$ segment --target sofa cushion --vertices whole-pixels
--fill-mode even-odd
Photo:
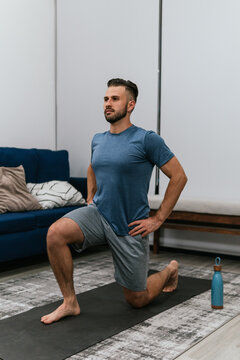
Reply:
[[[24,211],[37,210],[42,208],[36,198],[31,195],[26,186],[25,173],[22,165],[16,167],[0,167],[0,213],[11,212],[17,212]]]
[[[69,179],[69,183],[75,187],[78,191],[80,191],[83,197],[83,198],[87,199],[87,178],[85,177],[70,177]]]
[[[1,243],[0,262],[5,262],[36,255],[46,253],[46,241],[43,240],[46,238],[47,229],[33,229],[35,230],[26,231],[22,232],[5,234],[1,235]]]
[[[182,199],[180,198],[175,206],[173,210],[175,211],[190,212],[202,213],[234,216],[240,216],[240,205],[239,201],[235,201],[219,200],[221,199],[216,200],[200,199],[201,198],[189,199]],[[154,210],[159,209],[163,199],[162,199],[161,195],[148,195],[149,204],[150,208]]]
[[[32,230],[36,228],[36,222],[35,213],[39,211],[30,211],[28,212],[27,212],[5,213],[0,215],[0,234],[8,234],[20,232],[28,231]]]
[[[0,147],[0,166],[9,167],[16,167],[20,165],[23,165],[25,172],[26,178],[26,182],[37,182],[37,159],[38,161],[37,155],[35,149],[22,149],[11,147]]]
[[[73,207],[54,208],[54,209],[23,212],[10,213],[0,214],[0,235],[5,234],[11,234],[20,232],[29,231],[33,230],[37,228],[46,228],[48,227],[60,218],[69,212],[80,207],[78,206],[71,206]]]
[[[26,181],[28,182],[37,183],[48,182],[46,181],[57,180],[68,181],[70,176],[68,156],[68,152],[65,150],[54,151],[45,149],[35,149],[38,161],[37,176],[37,181]]]
[[[69,212],[78,208],[80,207],[78,206],[73,206],[71,207],[66,207],[50,209],[39,211],[34,212],[35,214],[37,227],[40,228],[48,227],[52,224],[57,220]]]

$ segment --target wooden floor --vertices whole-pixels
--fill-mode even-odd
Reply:
[[[239,335],[240,331],[240,315],[239,315],[233,319],[219,329],[217,330],[193,347],[180,356],[175,359],[180,360],[224,360],[228,359],[235,360],[240,360],[240,339]]]
[[[201,341],[189,350],[177,357],[177,360],[224,360],[228,359],[235,360],[240,360],[240,315],[239,315]],[[150,256],[159,258],[159,262],[168,262],[170,258],[175,259],[183,265],[192,266],[212,270],[214,262],[214,255],[204,254],[200,254],[196,252],[180,252],[172,250],[161,250],[159,254],[155,255],[151,251]],[[0,269],[0,277],[1,281],[7,280],[19,276],[19,274],[28,273],[32,274],[41,270],[49,268],[49,264],[46,258],[41,261],[33,263],[28,263],[20,264],[19,266],[3,268]],[[240,274],[240,261],[239,257],[228,257],[222,256],[222,271]],[[74,263],[80,261],[79,257],[74,259]],[[90,257],[91,257],[91,252],[84,255]],[[240,312],[240,305],[239,307],[239,314]]]
[[[228,359],[235,360],[240,360],[240,315],[239,315],[201,341],[196,345],[175,359],[176,360],[224,360]],[[173,251],[172,256],[181,263],[187,265],[193,265],[213,270],[214,255],[206,255],[190,254],[174,253]],[[222,272],[230,272],[240,274],[240,261],[239,257],[225,258],[223,255],[222,260]],[[156,255],[163,260],[166,258],[169,259],[169,252],[162,252],[161,255]],[[240,304],[240,298],[239,300],[239,306]],[[239,311],[240,313],[240,306]]]

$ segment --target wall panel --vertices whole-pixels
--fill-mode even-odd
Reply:
[[[120,2],[116,0],[90,0],[86,1],[70,0],[58,0],[57,4],[58,22],[58,147],[68,149],[70,153],[71,169],[71,174],[85,176],[90,159],[90,143],[94,134],[109,129],[103,114],[103,99],[106,89],[106,84],[109,79],[115,77],[122,77],[136,82],[139,87],[139,96],[137,105],[132,116],[132,121],[137,125],[149,129],[156,130],[157,118],[157,90],[158,52],[158,12],[159,4],[158,0],[124,0]]]
[[[0,0],[0,42],[1,46],[0,67],[0,96],[1,100],[0,113],[0,121],[1,125],[0,138],[0,146],[30,147],[55,148],[55,110],[54,55],[54,0]]]
[[[238,0],[169,0],[163,2],[163,35],[162,96],[162,119],[161,132],[183,164],[189,179],[183,197],[190,198],[236,200],[240,200],[239,186],[240,180],[240,168],[238,164],[238,157],[240,153],[239,137],[240,129],[240,103],[239,99],[240,89],[240,29],[239,24],[240,4]],[[167,184],[162,177],[162,185]]]
[[[189,180],[181,198],[187,198],[211,200],[236,201],[240,200],[239,186],[240,182],[240,168],[238,162],[240,151],[239,135],[240,131],[240,103],[239,99],[240,89],[240,29],[239,24],[240,2],[236,0],[169,0],[163,1],[162,76],[162,114],[161,133],[182,163]],[[240,254],[239,239],[235,236],[224,236],[213,234],[165,230],[162,234],[162,243],[166,246],[232,254]],[[165,177],[161,175],[161,193],[165,190],[167,182]]]

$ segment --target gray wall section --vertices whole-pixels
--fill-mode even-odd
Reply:
[[[71,168],[72,175],[85,176],[90,160],[90,146],[92,137],[95,133],[108,130],[108,125],[103,115],[103,98],[107,87],[106,83],[112,77],[122,77],[136,82],[139,88],[139,96],[137,104],[132,116],[132,120],[135,125],[150,129],[156,130],[157,122],[157,95],[158,47],[158,12],[159,4],[158,0],[124,0],[120,1],[112,0],[100,0],[76,1],[58,0],[58,147],[68,149],[70,154]]]
[[[49,148],[53,149],[55,145],[55,99],[54,76],[54,0],[1,0],[0,5],[0,42],[1,46],[0,67],[0,97],[1,101],[0,112],[0,122],[1,126],[0,137],[0,146],[11,146],[28,148],[30,147]]]
[[[239,186],[240,180],[240,168],[238,164],[238,159],[240,152],[239,138],[240,126],[240,103],[239,99],[240,89],[240,29],[239,24],[240,4],[238,0],[169,0],[163,2],[163,35],[162,97],[162,134],[171,146],[186,170],[189,180],[181,198],[206,199],[215,199],[225,201],[240,200]],[[239,237],[204,233],[164,230],[162,234],[161,243],[166,246],[239,255],[240,251]],[[165,192],[166,180],[162,175],[161,180],[161,192]]]
[[[240,168],[238,164],[238,157],[240,153],[239,137],[240,127],[240,72],[239,68],[240,60],[240,29],[239,24],[240,4],[238,0],[169,0],[163,2],[163,30],[162,103],[162,134],[170,144],[186,170],[189,180],[186,188],[182,196],[188,198],[217,199],[225,201],[240,200],[239,184],[240,180]],[[162,185],[166,181],[162,179]]]

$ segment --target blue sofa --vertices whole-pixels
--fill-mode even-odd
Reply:
[[[68,212],[79,206],[70,207],[54,208],[53,209],[18,212],[11,213],[9,212],[0,214],[0,262],[4,262],[46,253],[46,236],[49,226],[58,219]],[[80,191],[85,199],[87,195],[87,178],[77,178],[70,177],[68,154],[66,150],[55,151],[42,149],[24,149],[18,148],[0,147],[0,166],[9,167],[16,167],[23,164],[26,177],[26,182],[37,183],[41,183],[53,180],[58,180],[67,181],[73,185],[76,189]]]

